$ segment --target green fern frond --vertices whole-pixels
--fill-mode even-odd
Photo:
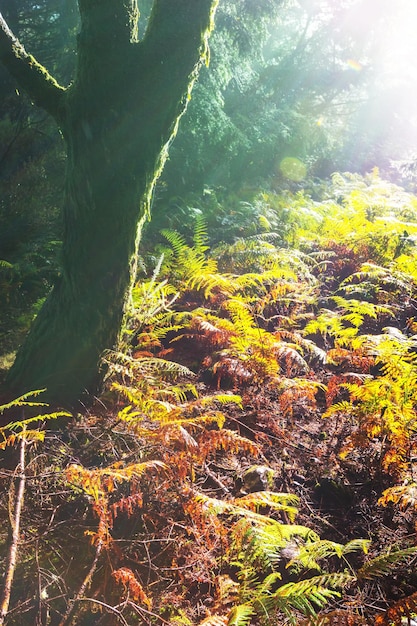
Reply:
[[[361,551],[365,554],[367,554],[369,550],[370,544],[371,546],[371,541],[367,539],[353,539],[343,546],[342,556],[354,552]]]
[[[233,528],[233,549],[236,556],[234,564],[239,567],[241,572],[239,576],[247,580],[248,572],[252,571],[253,577],[257,578],[260,570],[264,571],[271,570],[276,573],[276,569],[281,567],[288,559],[297,554],[300,546],[311,541],[315,541],[319,539],[316,533],[307,527],[294,524],[285,524],[251,511],[239,510],[234,512],[240,518]]]
[[[313,531],[307,527],[295,524],[282,524],[272,519],[269,524],[256,525],[256,519],[249,534],[252,546],[253,554],[257,556],[270,567],[274,568],[282,564],[283,560],[287,560],[292,558],[297,555],[301,546],[310,542],[320,541],[318,535]]]
[[[249,310],[247,303],[238,299],[230,299],[222,306],[229,312],[236,330],[244,338],[249,330],[255,328],[256,324],[253,316]]]
[[[363,301],[351,298],[350,300],[339,296],[332,296],[331,298],[339,308],[347,312],[343,315],[343,319],[351,321],[350,317],[354,316],[362,320],[358,325],[362,323],[365,316],[375,319],[381,314],[393,315],[392,307],[375,304],[367,301]]]
[[[222,413],[218,412],[214,412],[209,414],[194,417],[172,418],[168,415],[166,422],[161,426],[168,427],[178,427],[197,428],[201,428],[206,426],[210,424],[216,424],[221,430],[225,422],[225,417]]]
[[[138,406],[138,390],[134,387],[130,387],[124,384],[113,382],[110,389],[114,390],[128,401],[134,405]],[[125,421],[132,419],[133,415],[131,407],[124,407],[119,414],[120,418],[124,420],[124,416],[129,419]],[[136,412],[137,416],[140,412]]]
[[[256,512],[249,506],[242,506],[238,505],[239,499],[231,501],[226,501],[210,497],[200,493],[195,494],[196,502],[200,502],[207,511],[216,515],[225,514],[235,517],[243,518],[259,527],[259,532],[273,531],[274,537],[278,535],[281,539],[285,539],[294,535],[307,536],[313,531],[305,527],[296,525],[288,525],[282,524],[266,516]],[[271,502],[274,507],[279,508],[279,503],[274,503],[271,497]],[[255,492],[259,494],[264,492]],[[280,494],[277,495],[279,500]]]
[[[15,407],[30,406],[47,406],[47,404],[39,402],[29,401],[28,398],[35,397],[42,393],[46,391],[46,389],[37,390],[28,392],[22,395],[6,404],[0,405],[0,414],[7,410]]]
[[[1,427],[0,432],[7,430],[14,430],[17,428],[21,428],[25,427],[30,424],[37,422],[57,419],[61,417],[72,417],[71,413],[64,411],[51,412],[53,413],[42,414],[29,418],[13,422],[8,423],[3,427]],[[39,405],[29,403],[24,406],[39,406]],[[40,406],[43,406],[42,403]]]
[[[123,422],[130,422],[140,416],[142,417],[142,416],[141,412],[136,410],[133,406],[129,405],[127,405],[121,409],[118,413],[118,420],[122,421]],[[130,399],[130,397],[127,398]]]
[[[295,271],[284,266],[278,266],[266,270],[261,273],[249,272],[240,275],[235,278],[236,282],[240,289],[244,290],[263,285],[265,288],[278,282],[286,281],[294,286],[298,281],[298,277]]]
[[[314,603],[321,609],[329,599],[341,595],[334,589],[340,589],[356,582],[356,577],[346,572],[340,573],[329,573],[316,576],[296,582],[287,583],[278,588],[274,594],[275,597],[292,599],[291,601],[298,598],[302,598]]]
[[[176,379],[182,377],[192,378],[196,376],[189,368],[176,362],[154,357],[145,357],[135,358],[122,352],[112,352],[108,351],[103,360],[109,367],[129,378],[134,378],[138,376],[153,380]]]
[[[167,240],[171,246],[177,258],[180,258],[184,252],[184,250],[188,247],[185,240],[185,237],[176,231],[174,230],[162,229],[161,233]]]
[[[303,332],[306,336],[310,335],[314,335],[318,333],[322,334],[324,336],[328,335],[337,337],[342,334],[345,329],[339,316],[334,312],[323,309],[321,313],[316,318],[309,321],[306,325]]]
[[[361,551],[367,553],[370,544],[370,540],[359,539],[350,541],[346,544],[341,544],[328,540],[319,539],[318,541],[307,543],[299,548],[294,558],[288,563],[287,568],[294,568],[298,570],[301,568],[306,570],[313,569],[321,570],[321,566],[319,565],[319,561],[335,556],[341,559],[347,554],[352,552]]]
[[[334,589],[342,588],[350,584],[355,581],[354,577],[344,573],[340,574],[326,574],[297,582],[288,583],[279,587],[276,591],[269,596],[263,599],[263,604],[267,609],[281,612],[286,616],[290,623],[295,625],[298,621],[294,614],[294,610],[300,612],[306,616],[315,618],[317,615],[317,610],[321,610],[328,602],[336,597],[340,597],[340,593]]]
[[[23,439],[27,441],[44,441],[44,432],[39,430],[27,429],[29,425],[57,419],[61,417],[72,417],[71,413],[64,411],[56,411],[48,413],[41,414],[28,418],[10,422],[0,428],[0,436],[4,439],[0,443],[0,449],[5,449],[7,446],[14,445],[16,441]],[[44,407],[49,406],[45,403],[28,400],[28,398],[35,397],[44,391],[44,389],[26,393],[8,403],[0,405],[0,414],[10,409],[18,407]]]
[[[277,266],[277,248],[274,242],[279,239],[275,233],[264,233],[259,235],[251,236],[244,238],[238,238],[231,244],[219,244],[213,251],[213,253],[222,265],[233,266],[239,275],[244,272],[248,273],[263,272]]]
[[[207,223],[202,215],[196,215],[193,237],[193,242],[195,250],[198,254],[203,254],[209,250],[208,240],[208,236]]]
[[[174,372],[179,376],[193,376],[193,372],[186,367],[174,361],[170,361],[155,357],[147,357],[135,358],[120,352],[110,354],[115,361],[126,363],[135,368],[142,374],[149,372],[156,372],[160,376],[167,372],[170,373]]]
[[[204,407],[214,405],[212,404],[218,403],[222,405],[233,404],[237,405],[238,407],[243,409],[242,400],[242,396],[235,394],[229,394],[225,393],[223,394],[217,394],[210,396],[205,396],[199,401],[200,405]]]
[[[251,604],[242,604],[237,606],[233,607],[229,614],[227,622],[228,626],[248,626],[250,623],[255,611]]]
[[[253,589],[254,593],[254,600],[261,598],[271,593],[272,589],[276,588],[277,584],[282,580],[282,576],[280,572],[273,572],[265,577],[262,581],[256,584]]]
[[[124,362],[128,362],[133,369],[142,375],[156,375],[161,378],[174,376],[175,378],[180,377],[195,377],[195,373],[185,366],[173,361],[166,360],[161,358],[153,357],[143,357],[135,359],[136,358],[127,357]]]
[[[357,574],[358,580],[367,580],[390,574],[395,568],[401,565],[401,563],[417,554],[417,546],[400,550],[390,551],[378,556],[366,563],[358,570]]]
[[[355,287],[359,284],[367,283],[373,286],[378,285],[384,285],[388,286],[392,289],[398,290],[406,294],[411,294],[414,280],[409,275],[372,263],[364,263],[359,271],[352,274],[345,279],[341,285],[342,289],[351,283],[355,283]]]

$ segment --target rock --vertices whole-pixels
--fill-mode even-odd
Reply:
[[[275,472],[271,467],[260,465],[254,465],[245,470],[241,478],[242,483],[241,492],[244,493],[250,493],[258,491],[269,491],[273,489],[274,483]]]

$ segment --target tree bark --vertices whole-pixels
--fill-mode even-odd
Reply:
[[[185,108],[198,68],[206,53],[207,40],[218,0],[155,0],[146,33],[142,41],[137,41],[137,0],[79,0],[81,27],[78,40],[76,80],[65,90],[26,52],[9,30],[0,14],[0,58],[36,103],[50,112],[60,126],[68,151],[64,207],[64,237],[61,275],[36,320],[9,373],[7,381],[14,394],[46,387],[49,401],[67,405],[75,403],[87,392],[94,393],[101,378],[98,366],[102,352],[115,345],[124,313],[124,304],[133,278],[141,227],[148,216],[151,195],[155,182],[163,167],[169,143],[175,134],[179,119]]]

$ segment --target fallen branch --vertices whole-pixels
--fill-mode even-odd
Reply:
[[[14,513],[10,520],[12,533],[10,546],[7,560],[5,580],[3,590],[0,608],[0,626],[3,626],[8,612],[13,581],[17,559],[20,530],[20,523],[24,497],[26,480],[25,467],[26,440],[23,432],[20,442],[20,457],[19,464],[15,471],[19,470],[18,479],[19,480]]]

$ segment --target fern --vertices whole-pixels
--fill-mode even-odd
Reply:
[[[255,614],[254,607],[250,604],[243,604],[233,607],[228,616],[227,626],[247,626],[251,623],[251,619]]]
[[[47,404],[40,402],[28,400],[27,398],[36,397],[47,390],[42,388],[41,390],[37,390],[26,393],[11,401],[0,406],[0,413],[15,407],[34,406],[47,406]]]
[[[218,403],[221,405],[236,404],[239,408],[243,409],[242,399],[241,395],[225,393],[227,394],[221,394],[217,393],[217,394],[210,396],[206,396],[200,399],[200,403],[202,407],[210,406],[213,404]]]
[[[400,550],[390,550],[384,554],[378,556],[367,562],[358,570],[357,574],[358,580],[367,580],[376,578],[382,576],[388,575],[404,561],[417,554],[417,546]]]
[[[301,608],[294,603],[307,603],[308,611],[302,611],[308,613],[310,612],[315,613],[315,609],[312,608],[310,603],[314,603],[321,609],[330,598],[341,595],[335,589],[347,586],[357,581],[354,575],[344,573],[338,573],[324,574],[306,579],[298,582],[291,582],[281,586],[273,595],[278,599],[288,599],[290,603],[297,608]]]
[[[316,617],[317,611],[323,608],[329,601],[340,596],[340,592],[335,590],[345,587],[355,581],[354,577],[344,573],[323,575],[296,582],[287,583],[278,587],[275,591],[270,591],[271,584],[276,578],[270,577],[266,585],[260,584],[254,591],[253,605],[258,614],[270,614],[282,613],[288,620],[290,624],[298,624],[297,612],[301,613],[306,616]]]
[[[263,510],[267,509],[288,511],[288,504],[297,502],[295,498],[289,494],[281,494],[265,492],[259,492],[227,502],[218,500],[199,494],[196,498],[210,514],[238,517],[232,529],[233,542],[229,557],[231,565],[238,568],[241,603],[235,606],[229,614],[229,623],[249,623],[252,617],[282,613],[293,623],[295,619],[294,610],[308,616],[313,616],[330,600],[341,594],[336,590],[356,582],[356,577],[352,574],[343,572],[337,573],[325,573],[295,582],[280,584],[282,576],[277,569],[283,561],[288,560],[288,567],[292,567],[296,559],[307,571],[318,559],[326,559],[335,554],[342,558],[348,553],[359,549],[366,550],[368,542],[359,540],[353,541],[345,546],[327,541],[321,541],[315,533],[306,527],[294,524],[281,523],[256,511],[261,506]]]
[[[314,569],[321,571],[320,561],[336,556],[340,559],[344,558],[346,554],[360,550],[365,553],[369,550],[370,541],[362,539],[353,540],[345,544],[341,544],[328,540],[320,540],[307,543],[299,548],[295,557],[287,565],[288,568],[293,568],[299,571],[300,569],[305,570]]]
[[[391,503],[395,505],[398,504],[401,510],[406,510],[409,506],[413,509],[417,509],[417,485],[414,481],[406,484],[394,486],[384,490],[378,501],[379,504],[386,506]]]
[[[0,449],[4,449],[8,446],[13,446],[18,441],[22,439],[26,441],[44,441],[45,433],[39,429],[28,429],[28,426],[35,424],[41,425],[44,422],[57,419],[61,417],[72,417],[71,414],[65,411],[53,411],[55,412],[42,413],[29,418],[24,418],[10,422],[0,428],[0,437],[4,438],[0,443]],[[36,397],[46,390],[42,389],[26,393],[11,401],[0,406],[0,414],[14,408],[37,407],[48,407],[46,403],[30,400],[31,397]]]
[[[111,573],[116,582],[123,586],[126,596],[130,598],[135,602],[145,605],[148,609],[152,608],[152,600],[145,592],[141,584],[137,579],[134,573],[128,568],[120,568]]]
[[[116,371],[126,377],[131,379],[144,378],[151,381],[156,381],[177,379],[181,377],[193,378],[196,375],[188,368],[178,363],[155,357],[141,357],[135,358],[121,352],[107,352],[104,362]]]
[[[375,626],[403,626],[412,623],[411,619],[414,618],[417,612],[417,592],[400,600],[388,609],[384,615],[377,616],[375,620]]]
[[[167,468],[165,464],[157,460],[152,460],[141,463],[136,463],[123,467],[119,467],[119,464],[104,468],[87,469],[77,464],[70,465],[65,471],[67,481],[74,487],[80,489],[93,498],[94,502],[98,503],[106,494],[112,493],[115,489],[118,483],[129,482],[142,476],[145,472],[154,471],[166,471]]]
[[[196,253],[205,254],[209,249],[208,241],[209,241],[207,228],[207,224],[204,218],[201,214],[197,214],[195,220],[195,225],[193,235],[193,242]]]
[[[180,234],[176,231],[164,229],[160,232],[167,240],[170,244],[173,249],[175,255],[179,260],[183,256],[184,252],[188,247],[184,236]]]
[[[293,505],[298,504],[298,497],[292,494],[271,492],[267,491],[260,491],[251,493],[234,500],[234,504],[239,507],[246,509],[257,511],[264,507],[274,510],[283,511],[288,515],[290,521],[294,521],[298,511]]]
[[[413,277],[404,273],[397,271],[393,268],[388,268],[369,262],[363,264],[358,272],[354,272],[341,283],[340,289],[347,294],[351,291],[358,293],[381,293],[382,288],[385,287],[384,293],[387,297],[388,301],[395,305],[399,292],[405,295],[411,295],[414,281]]]
[[[232,276],[218,273],[216,259],[205,256],[208,249],[206,226],[204,220],[199,218],[196,222],[193,246],[188,246],[184,238],[180,234],[175,231],[163,230],[162,233],[171,245],[173,249],[175,257],[175,270],[176,278],[172,277],[184,288],[191,290],[203,291],[205,299],[217,291],[227,294],[233,293],[236,289]]]

